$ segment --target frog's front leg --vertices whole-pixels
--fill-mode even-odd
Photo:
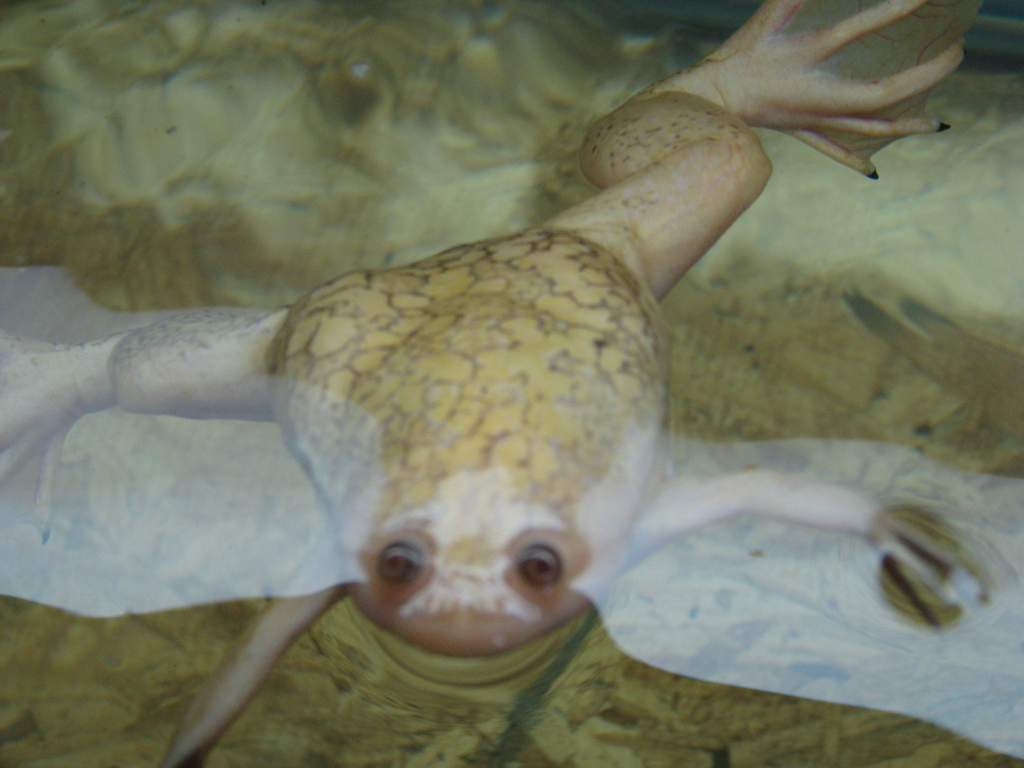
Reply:
[[[911,571],[930,589],[947,602],[981,603],[987,601],[987,587],[949,552],[938,546],[899,521],[891,511],[863,492],[808,476],[761,469],[752,469],[710,478],[680,478],[669,484],[656,499],[635,531],[629,558],[635,561],[679,536],[739,514],[752,514],[812,528],[860,536],[879,550],[883,567],[926,622],[936,626],[939,622],[904,574],[904,569]]]

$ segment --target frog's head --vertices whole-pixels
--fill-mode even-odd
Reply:
[[[443,480],[431,501],[399,514],[374,533],[361,555],[365,580],[352,590],[359,607],[375,622],[419,646],[448,655],[488,655],[518,646],[578,614],[586,605],[586,598],[572,589],[573,580],[585,570],[591,556],[586,542],[560,515],[539,505],[526,503],[510,492],[509,476],[499,468],[480,471],[464,471]]]
[[[494,654],[522,645],[578,615],[601,590],[624,556],[631,525],[650,488],[653,453],[649,439],[633,446],[600,478],[576,498],[542,499],[523,491],[515,473],[500,465],[481,470],[464,469],[444,477],[427,500],[391,516],[370,535],[359,556],[364,579],[351,590],[360,609],[376,623],[420,647],[443,654],[461,656]]]
[[[389,358],[393,367],[384,384],[350,400],[327,388],[293,382],[283,423],[293,452],[313,479],[327,515],[336,515],[347,589],[365,615],[380,626],[427,650],[458,656],[495,654],[522,645],[576,616],[598,598],[627,555],[634,521],[663,473],[663,401],[655,357],[630,365],[615,357],[615,365],[636,372],[622,382],[570,360],[561,336],[545,335],[525,352],[475,353],[468,372],[462,356],[407,345]]]

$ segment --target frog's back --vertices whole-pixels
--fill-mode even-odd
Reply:
[[[624,430],[635,423],[659,424],[664,415],[664,345],[656,304],[649,291],[617,258],[578,236],[562,232],[536,231],[454,248],[403,269],[348,274],[309,295],[293,309],[274,346],[271,370],[291,383],[277,407],[286,432],[336,430],[339,441],[346,428],[329,417],[354,405],[375,424],[374,449],[392,481],[384,507],[397,510],[429,501],[439,481],[457,472],[499,466],[511,473],[520,492],[556,507],[572,504],[595,478],[603,475]],[[308,399],[295,400],[295,382],[323,402],[320,416],[311,416]]]

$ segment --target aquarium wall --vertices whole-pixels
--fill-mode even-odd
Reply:
[[[668,22],[675,21],[703,28],[712,33],[724,34],[738,27],[761,4],[753,0],[600,0],[591,4],[627,24],[648,27]],[[983,4],[979,21],[967,36],[968,46],[973,55],[986,58],[994,57],[1021,60],[1024,56],[1024,4],[1017,0],[987,0]]]

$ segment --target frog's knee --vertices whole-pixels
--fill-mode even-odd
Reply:
[[[746,126],[728,129],[721,142],[728,147],[728,160],[723,166],[724,171],[735,181],[734,189],[741,199],[737,203],[747,207],[760,195],[772,174],[772,164],[755,132]]]
[[[751,159],[757,163],[763,154],[756,136],[741,120],[714,103],[695,95],[683,93],[664,93],[634,98],[595,124],[588,134],[581,150],[581,170],[591,182],[603,189],[669,159],[681,149],[702,142],[724,142],[755,155]]]

